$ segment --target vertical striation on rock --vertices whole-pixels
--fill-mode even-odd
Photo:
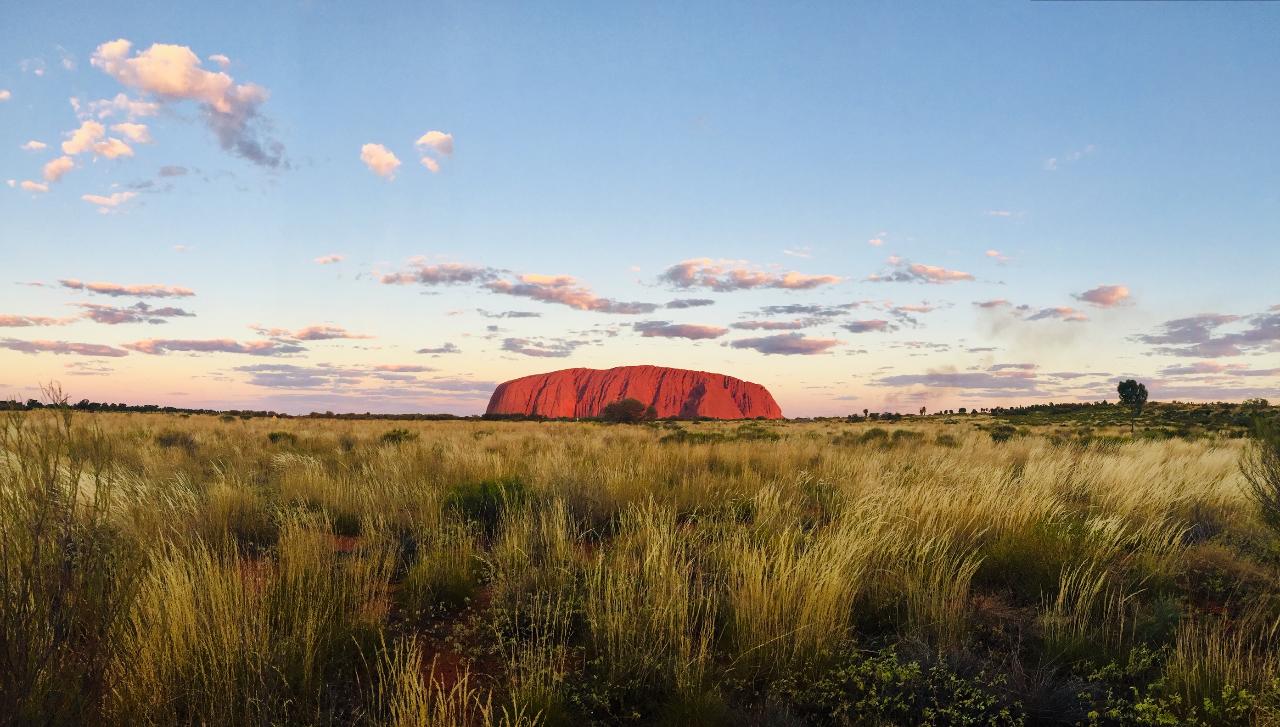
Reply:
[[[722,374],[647,365],[603,369],[574,368],[517,378],[498,385],[492,395],[486,413],[570,418],[598,416],[605,406],[621,399],[632,398],[654,407],[660,417],[676,416],[733,419],[762,417],[773,419],[782,418],[782,412],[767,389],[760,385]]]

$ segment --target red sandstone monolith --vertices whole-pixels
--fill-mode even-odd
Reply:
[[[770,393],[761,385],[725,375],[706,372],[646,365],[617,367],[606,370],[575,368],[517,378],[498,385],[491,397],[486,413],[493,414],[554,417],[597,417],[607,404],[631,397],[655,408],[659,417],[677,416],[734,419],[762,417],[772,419],[782,418],[782,412]]]

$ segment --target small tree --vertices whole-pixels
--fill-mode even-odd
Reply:
[[[1148,398],[1148,392],[1145,385],[1134,380],[1130,379],[1121,382],[1117,388],[1121,405],[1129,409],[1131,413],[1131,434],[1136,433],[1136,420],[1140,416]]]
[[[927,409],[925,406],[922,406],[919,411],[919,414],[922,416],[926,415]]]
[[[607,422],[616,423],[636,423],[642,421],[646,414],[646,406],[639,400],[632,398],[627,398],[607,404],[601,412],[601,418]]]
[[[1280,534],[1280,427],[1259,417],[1254,421],[1254,440],[1246,451],[1241,466],[1247,484],[1246,491],[1258,507],[1263,522]]]

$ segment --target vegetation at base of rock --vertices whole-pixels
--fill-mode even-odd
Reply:
[[[390,443],[385,422],[353,420],[234,418],[119,412],[96,414],[55,406],[7,412],[0,428],[0,708],[1,724],[718,725],[1246,725],[1275,723],[1280,714],[1280,530],[1274,407],[1146,405],[1131,436],[1129,412],[1113,405],[1008,413],[796,422],[652,421],[629,427],[597,422],[406,421]],[[1184,418],[1195,425],[1195,436],[1154,436]]]

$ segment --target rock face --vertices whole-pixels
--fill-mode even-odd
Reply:
[[[761,385],[720,374],[682,369],[643,365],[605,369],[573,368],[514,379],[497,385],[485,413],[552,417],[597,417],[607,404],[623,399],[633,398],[656,408],[659,417],[673,416],[730,419],[763,417],[773,419],[782,418],[782,412],[769,392]]]

